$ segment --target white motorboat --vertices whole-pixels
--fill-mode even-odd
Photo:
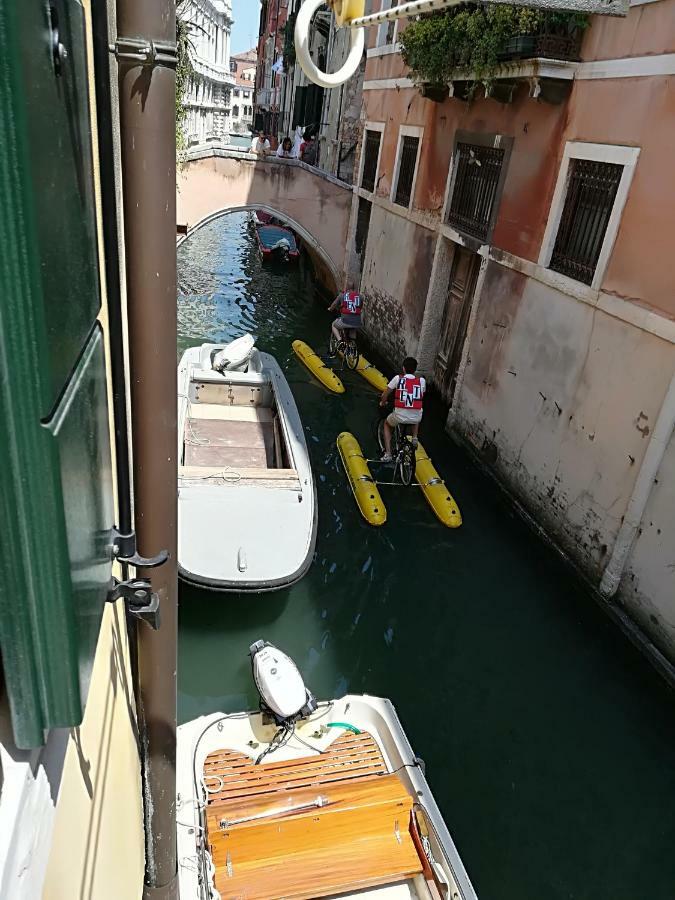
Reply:
[[[262,699],[260,711],[205,716],[178,727],[177,784],[177,839],[180,900],[290,900],[294,898],[358,898],[362,900],[477,900],[476,894],[426,780],[422,761],[415,756],[390,700],[355,694],[318,704],[308,692],[293,661],[276,648],[260,640],[250,647],[255,680]]]
[[[275,359],[250,345],[246,360],[241,360],[242,346],[235,356],[230,345],[205,344],[186,350],[178,366],[178,565],[181,578],[212,589],[230,591],[266,591],[290,585],[302,577],[311,563],[315,547],[317,508],[315,486],[301,420],[289,385]],[[223,365],[231,357],[233,362],[219,371],[213,365]]]

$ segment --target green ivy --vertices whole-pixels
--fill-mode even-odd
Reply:
[[[287,74],[296,61],[296,53],[294,36],[295,24],[297,13],[291,13],[284,24],[280,29],[280,32],[283,36],[284,41],[283,48],[284,68]]]
[[[185,96],[189,80],[193,72],[193,68],[191,60],[191,53],[194,49],[189,36],[189,23],[184,17],[181,10],[186,0],[178,0],[176,11],[176,26],[177,58],[175,92],[176,147],[179,154],[185,150],[186,140],[183,126],[186,115]]]
[[[486,79],[499,66],[500,57],[511,38],[523,35],[540,34],[544,28],[553,29],[558,33],[586,29],[590,19],[584,14],[549,11],[504,5],[454,7],[446,12],[428,14],[410,22],[399,36],[404,61],[417,81],[441,85],[450,82],[459,70],[470,71],[476,80]]]

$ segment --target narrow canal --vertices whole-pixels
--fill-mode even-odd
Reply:
[[[248,708],[257,705],[246,652],[254,638],[267,638],[291,654],[319,698],[364,692],[392,698],[416,752],[425,759],[429,780],[481,900],[673,900],[675,892],[675,728],[672,698],[656,675],[599,610],[563,564],[529,532],[494,489],[444,433],[442,409],[428,405],[420,436],[461,507],[465,525],[455,532],[440,527],[416,489],[387,489],[388,524],[378,530],[363,524],[348,489],[335,447],[335,436],[344,429],[355,432],[367,452],[373,452],[376,395],[358,375],[346,374],[347,394],[333,397],[313,382],[291,352],[291,341],[298,336],[323,353],[331,322],[308,266],[278,270],[261,267],[245,213],[216,219],[179,248],[179,353],[192,344],[230,339],[251,330],[261,348],[275,355],[287,373],[304,422],[318,486],[319,524],[315,563],[307,576],[290,590],[258,596],[219,595],[181,587],[179,646],[179,721],[212,711]],[[236,527],[236,509],[223,527]]]

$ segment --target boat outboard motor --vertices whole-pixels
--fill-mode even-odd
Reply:
[[[317,707],[317,701],[307,688],[297,667],[291,658],[270,643],[259,639],[250,646],[249,653],[251,657],[253,677],[261,699],[261,706],[271,714],[279,725],[289,724],[299,719],[309,716]]]
[[[273,252],[277,251],[285,262],[288,260],[290,252],[290,245],[289,241],[285,238],[282,238],[271,248]]]

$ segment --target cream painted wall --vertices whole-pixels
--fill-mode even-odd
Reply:
[[[124,606],[122,600],[107,605],[102,619],[83,720],[80,727],[69,731],[53,817],[53,828],[42,895],[45,900],[105,900],[115,898],[131,900],[142,896],[144,872],[144,839],[140,764],[136,736],[136,716]],[[91,0],[84,0],[89,65],[89,83],[95,198],[97,214],[102,305],[99,320],[106,335],[108,318],[103,246],[94,79],[92,65]],[[112,408],[109,347],[106,339],[106,366],[108,374],[108,404]],[[110,419],[112,460],[115,465],[114,429]],[[117,97],[113,96],[113,108],[117,109]]]
[[[43,900],[135,900],[142,896],[144,871],[144,847],[140,768],[136,739],[136,719],[123,600],[107,606],[100,632],[84,718],[81,727],[70,731],[54,819],[53,834],[42,895]]]

